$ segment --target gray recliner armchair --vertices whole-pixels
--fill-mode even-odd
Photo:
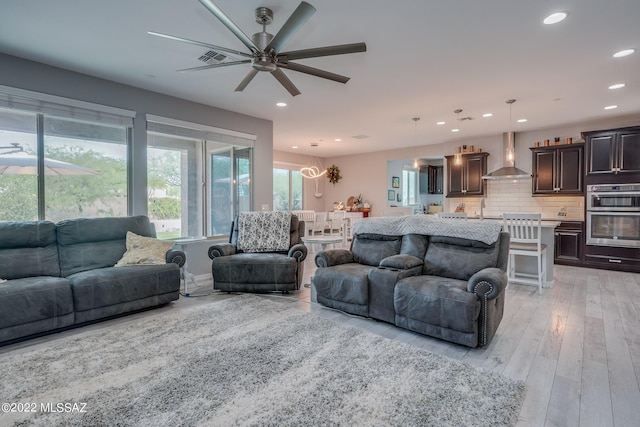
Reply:
[[[279,291],[284,293],[299,289],[303,279],[304,261],[307,255],[307,248],[300,239],[305,235],[305,223],[299,220],[296,215],[291,215],[289,233],[289,249],[269,252],[250,252],[240,249],[238,245],[239,229],[239,221],[237,216],[232,224],[229,243],[217,244],[210,247],[208,253],[212,261],[213,288],[219,290],[230,292],[266,292]]]

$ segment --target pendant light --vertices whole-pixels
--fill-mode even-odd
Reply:
[[[414,157],[413,168],[417,169],[419,168],[419,164],[417,156],[417,123],[420,119],[419,117],[415,117],[411,119],[414,121]]]
[[[318,179],[323,176],[327,173],[327,169],[323,168],[318,158],[314,156],[310,166],[301,167],[300,172],[303,178],[315,180],[315,190],[314,197],[321,198],[322,194],[319,189]],[[317,147],[319,143],[311,143],[311,147]]]
[[[458,147],[455,154],[454,155],[454,164],[458,166],[462,165],[462,155],[460,147]],[[460,113],[464,110],[460,109],[458,109],[454,110],[454,113],[457,114],[457,120],[459,124],[460,122]],[[459,128],[458,131],[459,133]]]
[[[514,149],[515,150],[513,138],[508,138],[505,156],[507,163],[512,166],[514,165],[515,155]],[[517,101],[514,99],[510,99],[505,102],[509,105],[509,122],[508,126],[509,134],[511,135],[513,134],[511,129],[512,119],[512,104]]]

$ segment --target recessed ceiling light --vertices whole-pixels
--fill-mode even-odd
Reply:
[[[439,125],[443,125],[447,122],[443,121],[440,121],[435,124]]]
[[[457,128],[454,129],[452,129],[451,132],[458,132],[461,130]]]
[[[491,117],[494,115],[491,113],[486,113],[481,116],[487,118],[489,117]]]
[[[618,108],[618,106],[616,105],[608,105],[610,106],[605,106],[604,108],[605,110],[609,110]]]
[[[522,118],[517,120],[518,123],[522,123],[527,122],[527,119],[526,118]]]
[[[636,50],[632,48],[628,49],[625,49],[617,52],[613,54],[613,57],[616,58],[624,57],[629,55],[633,54]]]
[[[286,107],[287,105],[287,103],[283,102],[280,102],[276,103],[276,106],[281,107]]]
[[[293,145],[295,146],[290,147],[293,149],[297,149],[300,147]]]
[[[567,13],[563,12],[558,12],[550,15],[546,17],[543,21],[543,23],[549,25],[557,23],[562,21],[567,17]]]
[[[336,142],[340,142],[343,140],[340,138],[335,138],[334,141]]]
[[[615,89],[619,89],[625,87],[625,84],[623,83],[617,83],[619,84],[614,84],[609,86],[608,89],[614,90]]]

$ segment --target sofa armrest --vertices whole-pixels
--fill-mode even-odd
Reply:
[[[317,267],[329,267],[335,265],[345,264],[354,262],[354,258],[353,254],[350,250],[342,249],[332,249],[318,252],[315,257],[315,263]]]
[[[303,244],[295,244],[289,249],[288,256],[296,258],[298,262],[303,262],[306,258],[308,251],[307,247]]]
[[[166,262],[168,263],[172,263],[176,264],[180,267],[183,267],[186,261],[186,255],[184,251],[180,250],[169,250],[166,254]]]
[[[423,264],[423,260],[414,256],[405,254],[400,254],[387,257],[381,260],[379,266],[382,267],[397,269],[401,270],[405,270],[420,266]]]
[[[210,259],[213,259],[217,257],[232,255],[236,253],[237,251],[235,246],[229,243],[221,243],[212,246],[209,248],[208,253]]]
[[[481,298],[493,299],[499,296],[504,290],[508,282],[507,273],[501,269],[497,268],[486,268],[477,272],[469,279],[467,288],[468,292],[476,293]]]

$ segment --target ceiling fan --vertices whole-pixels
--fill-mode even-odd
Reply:
[[[236,88],[235,91],[243,91],[256,75],[261,71],[270,72],[281,85],[294,97],[301,93],[282,70],[283,68],[323,78],[342,83],[346,83],[350,78],[316,68],[292,62],[290,61],[308,58],[355,53],[367,51],[365,42],[329,46],[284,52],[280,51],[292,35],[315,13],[316,9],[308,3],[303,1],[290,16],[278,33],[274,36],[266,31],[266,26],[273,21],[273,11],[266,7],[260,7],[255,10],[256,21],[263,26],[263,31],[255,34],[250,38],[223,13],[221,9],[210,0],[197,0],[228,28],[250,51],[249,53],[171,35],[148,31],[148,34],[195,45],[230,54],[244,59],[217,62],[209,65],[184,69],[178,71],[197,71],[241,64],[250,63],[252,68]]]

